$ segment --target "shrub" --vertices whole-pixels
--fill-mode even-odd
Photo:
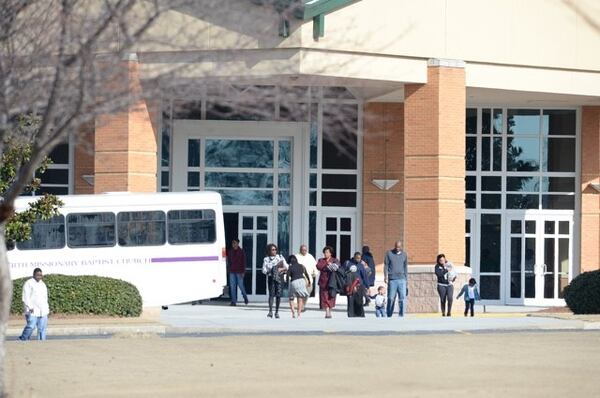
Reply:
[[[142,311],[142,300],[138,290],[134,285],[124,281],[111,278],[95,276],[72,276],[56,274],[52,274],[43,277],[48,289],[50,313],[73,314],[89,314],[119,316],[139,316]],[[22,289],[24,282],[31,278],[27,277],[18,279],[13,281],[13,297],[11,309],[12,314],[23,314]]]
[[[579,275],[575,278],[572,281],[564,290],[564,296],[567,306],[576,314],[600,314],[600,270],[595,270],[597,271],[586,272]]]

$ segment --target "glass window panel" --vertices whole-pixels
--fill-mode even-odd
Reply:
[[[310,188],[317,188],[317,174],[310,174],[309,180]]]
[[[317,228],[316,227],[317,223],[316,222],[317,216],[316,211],[309,211],[309,251],[312,255],[316,257],[317,256],[316,237]]]
[[[575,177],[542,177],[542,187],[544,192],[575,192]]]
[[[308,99],[308,86],[280,86],[280,95],[289,98],[299,100],[304,100]]]
[[[539,176],[520,176],[518,177],[507,177],[507,184],[506,189],[510,192],[539,192]]]
[[[482,191],[501,191],[501,177],[482,177],[481,181],[482,183]]]
[[[500,209],[501,207],[501,195],[499,194],[482,194],[481,197],[481,208],[486,209]]]
[[[477,134],[477,108],[467,108],[466,111],[466,134],[473,134],[473,135]]]
[[[506,209],[539,209],[539,195],[535,194],[534,195],[528,194],[516,195],[518,194],[508,194],[506,197]]]
[[[278,176],[278,182],[279,188],[288,189],[290,188],[290,174],[288,173],[280,173]]]
[[[182,244],[211,243],[216,242],[216,233],[215,210],[172,210],[167,213],[168,227],[168,242],[173,245]]]
[[[503,129],[502,128],[503,120],[503,116],[502,109],[494,109],[493,112],[493,134],[502,134]]]
[[[196,139],[188,139],[188,167],[200,167],[200,140]]]
[[[278,205],[281,206],[290,206],[291,199],[290,198],[290,192],[289,190],[285,190],[283,191],[279,191],[278,194]]]
[[[256,168],[272,168],[274,161],[274,145],[273,141],[252,140],[228,140],[206,139],[205,162],[206,167],[239,167],[243,168],[247,167]]]
[[[559,221],[559,234],[569,234],[569,221]]]
[[[329,174],[322,174],[322,189],[356,189],[357,185],[357,175]]]
[[[289,169],[291,162],[291,141],[287,140],[280,140],[278,145],[279,147],[279,158],[278,167],[282,169]]]
[[[273,188],[273,173],[246,173],[224,172],[205,172],[205,184],[206,188]]]
[[[525,273],[525,298],[534,298],[535,296],[535,275],[532,273]]]
[[[555,238],[544,238],[544,263],[546,266],[546,272],[553,273],[555,269]]]
[[[117,214],[118,238],[118,242],[120,246],[156,246],[165,244],[166,240],[166,216],[164,212],[160,211],[142,211],[138,212],[121,212]]]
[[[49,155],[49,158],[52,160],[53,164],[69,164],[69,143],[63,143],[58,145],[53,149]]]
[[[326,220],[326,230],[329,231],[337,231],[337,218],[333,217],[327,217]]]
[[[510,289],[511,298],[521,298],[521,272],[511,272]]]
[[[471,232],[471,221],[467,219],[466,221],[465,219],[465,231],[467,234]]]
[[[575,162],[576,158],[575,151],[575,138],[544,138],[543,171],[556,172],[575,172]]]
[[[539,134],[540,130],[540,111],[537,109],[509,109],[507,122],[508,124],[508,134]]]
[[[341,235],[340,238],[340,242],[339,259],[342,264],[346,261],[350,259],[353,255],[351,243],[351,236],[349,235]]]
[[[466,154],[465,158],[466,168],[467,171],[475,171],[477,167],[477,137],[466,137]]]
[[[264,216],[257,216],[256,219],[257,230],[268,230],[268,217]]]
[[[55,169],[49,168],[42,174],[36,172],[36,177],[40,178],[42,184],[61,184],[68,185],[69,181],[69,169]]]
[[[170,152],[170,138],[171,124],[170,107],[170,103],[170,101],[163,102],[162,122],[162,126],[161,141],[162,139],[161,148],[161,166],[169,166]]]
[[[206,120],[230,120],[263,121],[274,120],[275,112],[275,102],[267,101],[260,97],[256,97],[254,101],[246,101],[238,103],[232,101],[212,100],[207,100]]]
[[[327,169],[357,169],[357,137],[358,107],[354,104],[323,104],[323,133],[322,168]]]
[[[476,176],[466,176],[465,179],[465,183],[466,181],[465,187],[466,191],[476,191]]]
[[[280,111],[279,113],[281,121],[296,122],[306,122],[308,119],[308,104],[304,103],[287,102],[280,104]]]
[[[166,187],[168,188],[169,184],[169,172],[167,171],[161,171],[161,186]]]
[[[110,212],[105,212],[101,213],[72,213],[67,216],[67,228],[68,238],[67,243],[70,248],[94,247],[107,247],[114,246],[116,242],[115,213]]]
[[[62,215],[58,215],[46,220],[38,220],[31,224],[31,237],[30,239],[16,244],[19,250],[38,250],[59,249],[65,247],[65,217]]]
[[[488,137],[482,137],[482,141],[481,139],[482,144],[481,163],[481,170],[484,171],[490,171],[491,159],[490,147],[491,139]]]
[[[315,104],[311,104],[310,119],[310,168],[317,168],[318,146],[318,103],[313,103]]]
[[[309,206],[316,206],[317,204],[317,192],[315,191],[310,191],[309,196]]]
[[[333,234],[326,234],[326,246],[329,246],[334,249],[332,254],[335,256],[337,256],[338,249],[337,246],[337,235]]]
[[[347,99],[355,99],[355,98],[352,94],[347,88],[343,87],[323,87],[323,96],[324,98]]]
[[[565,274],[569,274],[569,267],[570,263],[569,256],[569,238],[559,238],[558,241],[558,259],[559,263],[558,272]]]
[[[521,271],[521,249],[522,241],[521,237],[511,237],[511,271]]]
[[[485,237],[485,239],[481,239],[480,246],[480,272],[500,272],[501,246],[501,215],[497,214],[481,214],[481,237]]]
[[[278,214],[278,246],[280,254],[281,254],[287,257],[290,253],[290,213],[287,211],[279,211]]]
[[[200,186],[200,173],[198,172],[188,172],[187,184],[188,188],[193,187],[199,188]]]
[[[243,216],[242,223],[244,231],[245,230],[250,230],[254,229],[254,218],[250,216]]]
[[[476,194],[466,194],[465,203],[466,208],[476,208]]]
[[[491,134],[491,109],[485,108],[483,109],[482,110],[482,134]]]
[[[539,152],[540,144],[539,139],[535,138],[509,137],[507,140],[507,148],[506,152],[507,160],[507,171],[518,171],[522,172],[535,171],[539,170],[539,160],[540,155]]]
[[[173,119],[183,119],[198,120],[202,119],[201,104],[203,103],[199,100],[174,100],[173,103]]]
[[[351,218],[343,217],[340,220],[340,230],[343,231],[351,231]]]
[[[553,221],[545,221],[544,226],[544,230],[546,234],[554,234],[555,232],[555,222]]]
[[[273,205],[273,191],[259,190],[229,190],[221,189],[216,191],[221,194],[223,205]]]
[[[470,261],[471,245],[471,241],[470,237],[466,237],[465,240],[465,266],[470,267]]]
[[[544,110],[542,118],[542,130],[543,134],[556,135],[575,135],[576,131],[576,110]]]
[[[481,299],[486,300],[498,300],[500,297],[500,276],[480,275],[480,293]]]
[[[522,225],[521,220],[512,220],[511,223],[511,233],[520,234],[522,231]]]
[[[567,210],[574,210],[575,202],[575,195],[542,195],[542,209]]]
[[[244,278],[244,285],[247,291],[250,295],[252,292],[252,280],[253,272],[252,272],[254,256],[253,238],[253,234],[243,233],[241,239],[241,245],[245,252],[246,256],[246,272]],[[260,248],[258,251],[260,252]]]
[[[257,233],[256,236],[256,251],[254,260],[258,267],[261,267],[262,265],[266,250],[266,247],[268,243],[266,233]],[[266,276],[261,273],[263,272],[256,272],[256,285],[255,294],[259,295],[263,295],[267,293]]]
[[[535,234],[536,232],[536,222],[534,221],[525,221],[525,232],[528,234]]]
[[[493,170],[496,171],[502,171],[502,138],[493,138]]]
[[[534,272],[535,265],[536,261],[536,238],[525,238],[525,249],[524,268],[526,272]]]
[[[356,207],[356,198],[357,194],[354,192],[322,192],[322,206],[345,207]]]

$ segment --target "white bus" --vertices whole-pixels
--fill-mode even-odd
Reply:
[[[211,298],[220,296],[226,283],[225,243],[222,204],[220,194],[212,192],[188,192],[184,193],[111,193],[95,195],[59,196],[65,205],[60,208],[60,215],[34,224],[32,238],[28,241],[16,243],[8,252],[12,279],[31,276],[34,268],[40,267],[45,274],[95,275],[121,279],[131,283],[137,287],[142,297],[144,306],[161,306]],[[32,200],[30,196],[17,199],[16,210],[22,212]]]

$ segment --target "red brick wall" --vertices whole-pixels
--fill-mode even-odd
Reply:
[[[466,105],[465,76],[463,68],[440,67],[428,67],[428,83],[424,85],[410,84],[405,86],[404,121],[404,170],[405,174],[404,227],[404,242],[411,264],[433,264],[437,253],[445,253],[450,260],[457,264],[464,265],[465,245],[465,225],[464,188],[465,166],[464,158],[465,150],[465,113]]]
[[[74,164],[73,168],[74,178],[74,194],[94,194],[94,187],[86,182],[82,177],[84,175],[94,175],[94,124],[90,123],[81,127],[75,146],[74,153]]]
[[[379,267],[378,274],[382,271],[381,266],[385,250],[392,248],[396,240],[403,238],[403,228],[404,198],[403,194],[404,164],[404,103],[367,103],[364,108],[363,141],[363,244],[370,246],[372,252]],[[381,190],[372,183],[373,179],[396,179],[400,181],[389,190]]]
[[[600,194],[589,185],[593,183],[600,183],[600,107],[582,107],[582,121],[581,132],[582,138],[581,189],[582,193],[581,204],[581,272],[600,269]]]

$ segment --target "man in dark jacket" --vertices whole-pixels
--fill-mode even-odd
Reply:
[[[363,246],[362,251],[362,259],[368,267],[367,271],[368,287],[373,287],[375,283],[376,272],[374,258],[370,250],[369,246]]]
[[[408,263],[408,256],[406,252],[402,250],[402,241],[396,241],[394,249],[390,250],[385,254],[384,263],[384,281],[388,286],[387,309],[387,316],[391,317],[393,313],[396,296],[398,296],[399,310],[399,316],[403,317],[405,310],[405,301],[407,289]]]
[[[246,266],[246,258],[244,250],[239,245],[239,240],[235,237],[232,241],[231,249],[228,250],[227,255],[227,262],[229,270],[229,284],[230,290],[231,306],[237,306],[237,291],[239,287],[246,305],[248,304],[248,298],[245,289],[244,282],[244,278]]]

